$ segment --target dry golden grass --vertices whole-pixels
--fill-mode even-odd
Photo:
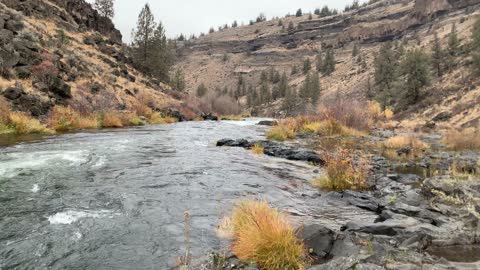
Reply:
[[[123,127],[121,114],[117,112],[113,112],[111,111],[104,113],[101,117],[101,126],[107,128],[119,128]]]
[[[469,130],[457,131],[453,130],[446,132],[444,137],[444,141],[448,148],[452,150],[458,151],[463,150],[480,150],[480,132],[477,130]]]
[[[94,115],[82,116],[71,108],[72,107],[55,106],[49,115],[48,120],[48,126],[53,129],[57,131],[68,131],[76,129],[92,129],[99,128],[100,124],[99,125],[98,118]]]
[[[170,124],[178,122],[178,120],[177,118],[169,117],[165,117],[160,114],[161,113],[156,112],[151,115],[150,114],[149,120],[150,124]]]
[[[233,230],[233,238],[232,251],[240,260],[248,262],[256,262],[261,269],[278,270],[296,270],[305,268],[305,249],[303,243],[296,237],[294,228],[288,222],[286,218],[278,211],[270,207],[267,202],[255,201],[245,201],[237,206],[233,211],[231,222]]]
[[[118,115],[121,120],[122,126],[140,126],[145,124],[139,117],[136,113],[131,113],[122,113]]]
[[[260,144],[255,144],[251,149],[250,148],[251,152],[257,155],[261,155],[264,154],[264,147]]]
[[[325,165],[327,176],[313,180],[313,185],[320,188],[337,191],[354,190],[364,190],[368,189],[367,182],[367,178],[369,174],[369,168],[365,160],[359,160],[355,164],[352,153],[345,150],[341,150],[336,153],[326,156],[326,167]]]
[[[9,114],[9,119],[7,125],[14,130],[14,133],[18,135],[29,134],[35,133],[38,134],[50,134],[54,132],[49,129],[44,125],[40,123],[40,121],[29,116],[24,113],[18,112],[13,112]]]
[[[287,125],[281,123],[277,126],[273,127],[268,131],[266,135],[268,139],[273,140],[279,141],[283,141],[291,139],[293,139],[296,137],[296,133],[295,129]]]
[[[413,135],[401,135],[393,137],[392,137],[388,139],[384,142],[384,147],[388,149],[398,149],[408,147],[414,150],[421,150],[430,149],[429,145],[425,143]]]

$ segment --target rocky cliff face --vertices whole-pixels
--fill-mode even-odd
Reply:
[[[92,8],[92,6],[84,1],[72,0],[54,0],[50,1],[34,0],[26,0],[22,1],[16,0],[3,0],[2,2],[8,7],[21,12],[26,16],[36,16],[46,19],[50,18],[73,30],[91,30],[96,31],[107,37],[112,41],[120,45],[122,41],[122,36],[119,30],[117,30],[111,20],[100,16],[96,10]]]
[[[148,104],[153,110],[166,110],[179,105],[180,101],[165,93],[169,88],[165,85],[143,76],[131,66],[131,60],[126,56],[121,34],[108,18],[102,18],[89,4],[82,0],[1,0],[0,5],[0,98],[5,98],[11,105],[13,110],[25,111],[39,118],[45,117],[55,105],[69,105],[80,111],[95,111],[107,109],[128,111]]]
[[[473,22],[480,10],[480,0],[440,0],[436,1],[418,0],[383,0],[359,9],[334,16],[319,18],[315,16],[310,21],[307,15],[300,17],[287,17],[235,28],[225,29],[185,43],[179,50],[179,62],[177,66],[185,71],[188,88],[193,90],[203,82],[210,89],[227,86],[230,90],[236,88],[237,77],[242,75],[249,84],[258,85],[261,72],[272,67],[280,71],[285,71],[289,76],[290,85],[297,88],[303,81],[303,75],[289,75],[293,66],[301,66],[304,59],[309,58],[314,63],[314,55],[328,48],[334,48],[337,61],[337,69],[332,75],[321,78],[323,93],[322,100],[338,96],[363,98],[367,82],[373,75],[373,61],[380,45],[385,42],[396,41],[405,41],[410,46],[419,45],[428,49],[434,33],[438,32],[442,39],[446,37],[451,26],[455,22],[460,35],[466,43],[471,32]],[[361,67],[352,57],[353,44],[359,45],[362,57],[366,60],[367,67]],[[294,24],[294,29],[286,30],[289,23]]]

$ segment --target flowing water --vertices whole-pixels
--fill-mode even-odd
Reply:
[[[255,124],[258,119],[236,122],[194,122],[116,130],[61,135],[44,138],[29,138],[28,142],[0,147],[0,269],[168,269],[175,265],[176,258],[185,254],[184,212],[188,210],[190,217],[192,256],[202,256],[209,250],[227,247],[228,241],[219,237],[215,230],[221,218],[227,215],[236,202],[249,197],[265,199],[291,215],[296,223],[314,220],[337,228],[349,220],[355,218],[374,219],[375,215],[344,204],[322,200],[320,194],[308,184],[319,172],[309,164],[256,155],[244,149],[215,147],[215,141],[224,138],[262,139],[266,128]]]

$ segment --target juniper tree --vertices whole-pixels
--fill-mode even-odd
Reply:
[[[315,106],[318,102],[320,95],[320,90],[321,92],[320,86],[320,82],[319,77],[317,72],[313,72],[313,74],[311,78],[310,87],[309,91],[310,95],[311,103]]]
[[[443,72],[443,66],[445,61],[444,52],[437,34],[436,32],[434,35],[434,40],[432,41],[431,58],[432,65],[435,72],[436,76],[442,76]]]
[[[296,107],[297,109],[298,100],[296,91],[288,87],[286,90],[285,98],[282,105],[282,109],[289,115],[296,111]]]
[[[267,81],[263,81],[260,87],[260,103],[262,104],[266,104],[270,103],[271,99],[271,95],[270,88]]]
[[[297,65],[293,65],[291,71],[291,75],[296,75],[298,73],[298,69]]]
[[[325,56],[323,68],[323,74],[328,76],[328,75],[332,74],[335,70],[336,62],[334,53],[333,49],[329,48],[326,53]]]
[[[232,23],[232,28],[234,28],[238,27],[238,24],[236,20]]]
[[[208,91],[208,90],[204,83],[201,83],[197,88],[197,89],[196,93],[197,97],[201,97],[205,96]]]
[[[318,72],[322,72],[324,67],[323,62],[323,57],[321,53],[318,53],[316,56],[315,63],[316,61],[316,69]]]
[[[184,91],[186,87],[186,83],[184,75],[181,69],[176,69],[173,76],[172,80],[172,87],[176,90],[182,92]]]
[[[94,6],[101,16],[112,19],[114,16],[114,0],[95,0]]]
[[[311,91],[311,78],[310,73],[308,73],[300,89],[299,93],[299,97],[304,104],[310,103],[311,94],[310,89]]]
[[[311,67],[311,62],[309,58],[306,58],[303,63],[303,73],[306,74],[311,70],[312,66]]]
[[[313,17],[311,13],[310,13],[308,17],[308,20],[313,20]]]
[[[298,9],[296,13],[296,17],[301,17],[303,14],[302,9]]]
[[[475,22],[474,27],[472,33],[472,42],[471,46],[472,52],[472,60],[474,71],[476,75],[480,74],[480,18]]]
[[[447,53],[448,58],[446,62],[449,69],[452,69],[456,64],[455,62],[460,50],[459,51],[460,46],[460,42],[457,35],[456,26],[454,22],[452,25],[451,31],[448,36],[447,49]]]
[[[405,83],[403,86],[405,90],[404,96],[404,100],[409,104],[414,104],[419,101],[420,96],[420,92],[423,87],[429,84],[428,56],[424,53],[422,49],[415,49],[408,52],[405,58],[402,62],[400,67],[401,69],[401,73],[405,78]]]
[[[354,57],[358,56],[359,52],[359,49],[357,43],[354,43],[353,49],[352,52],[352,57]]]
[[[314,10],[314,14],[320,16],[321,12],[319,8],[317,8]]]
[[[375,74],[374,79],[376,90],[376,98],[381,104],[385,108],[389,105],[389,101],[396,78],[395,77],[397,63],[396,58],[393,51],[390,43],[386,43],[381,47],[377,56],[375,60]]]
[[[291,20],[288,25],[287,31],[290,32],[294,31],[295,29],[294,24]]]
[[[285,72],[284,71],[280,79],[279,86],[279,96],[281,97],[285,97],[287,89],[288,89],[288,81],[287,76]]]

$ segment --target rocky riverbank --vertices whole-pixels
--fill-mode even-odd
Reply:
[[[415,149],[399,149],[387,155],[381,148],[357,153],[368,158],[370,165],[370,190],[364,192],[350,191],[340,192],[320,190],[315,199],[320,205],[326,201],[333,201],[357,207],[359,211],[369,211],[375,218],[370,220],[364,219],[346,218],[344,224],[339,228],[323,224],[321,215],[310,218],[298,228],[298,234],[309,249],[313,262],[310,270],[329,269],[478,269],[480,265],[480,208],[479,153],[474,151],[452,152],[443,147],[440,135],[424,135],[423,140],[433,147],[414,156],[407,155]],[[217,146],[240,147],[249,149],[256,145],[263,147],[265,154],[274,157],[314,162],[320,166],[324,164],[322,151],[317,151],[270,141],[256,141],[224,139],[217,142]],[[192,269],[258,269],[255,265],[242,263],[232,254],[216,254],[197,260]],[[375,135],[358,139],[376,143],[394,135],[388,132],[376,131]],[[306,135],[297,140],[299,144],[308,145],[313,141],[322,139]],[[343,212],[340,207],[337,215],[340,220]],[[343,139],[339,138],[339,146]]]

